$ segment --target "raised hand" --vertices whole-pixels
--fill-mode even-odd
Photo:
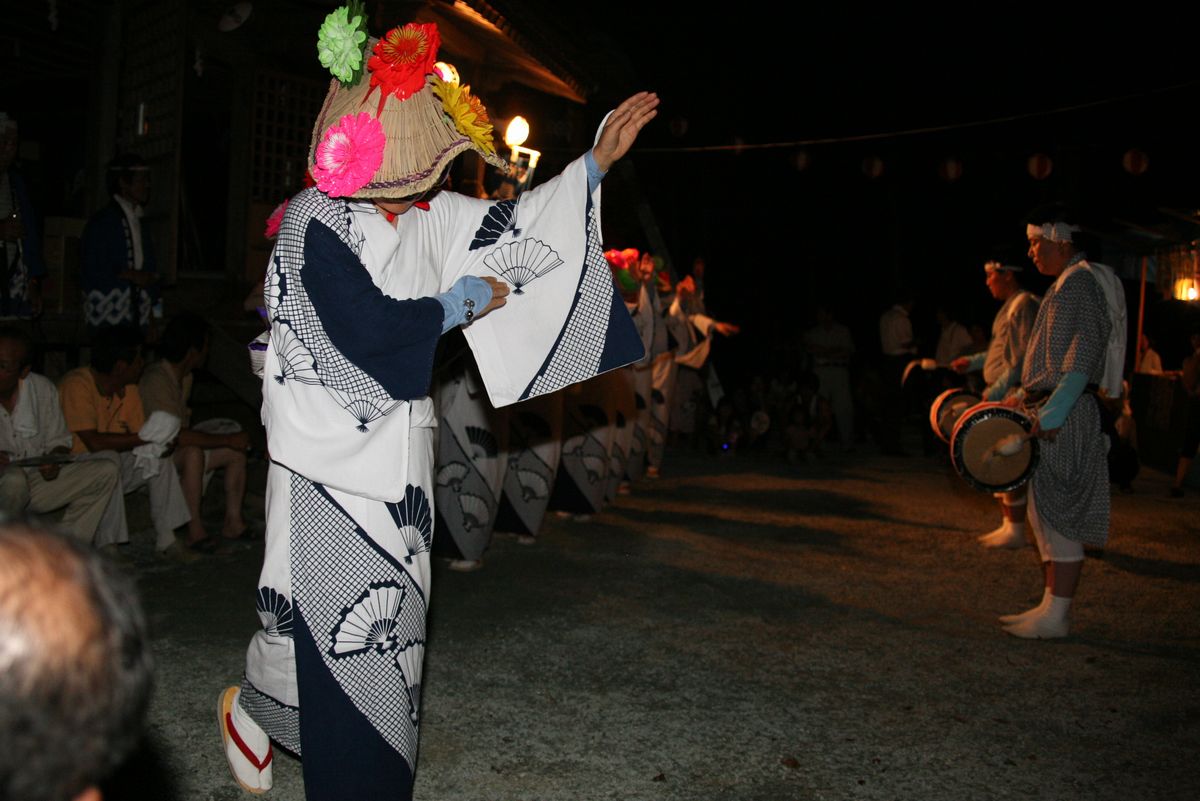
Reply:
[[[621,103],[608,119],[598,141],[594,147],[592,153],[597,165],[601,171],[607,172],[613,164],[629,151],[643,126],[656,116],[659,99],[656,93],[648,92],[639,92]]]

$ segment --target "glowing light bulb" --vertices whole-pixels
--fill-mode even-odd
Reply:
[[[527,120],[521,116],[515,116],[507,126],[504,137],[505,144],[511,148],[522,145],[527,139],[530,132],[530,128]]]

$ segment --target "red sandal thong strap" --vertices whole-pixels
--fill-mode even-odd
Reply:
[[[251,749],[242,739],[234,726],[230,712],[226,712],[225,717],[226,728],[231,738],[243,755],[252,764],[261,772],[273,761],[273,749],[269,748],[266,757],[260,761]]]

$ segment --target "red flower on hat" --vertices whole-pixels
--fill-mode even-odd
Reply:
[[[388,31],[376,44],[368,64],[372,89],[379,87],[381,92],[379,107],[380,113],[388,96],[393,95],[402,101],[420,90],[425,84],[425,75],[432,71],[440,44],[440,36],[435,23],[410,23]]]

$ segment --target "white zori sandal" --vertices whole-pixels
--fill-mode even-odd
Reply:
[[[223,742],[225,756],[234,780],[246,791],[260,795],[271,789],[273,782],[272,770],[273,752],[269,738],[238,706],[239,687],[231,686],[221,692],[218,698],[218,722]]]

